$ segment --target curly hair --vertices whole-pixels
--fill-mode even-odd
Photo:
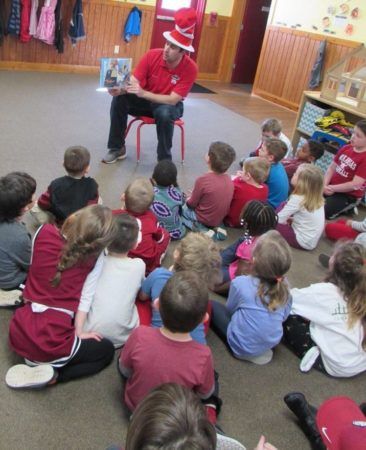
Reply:
[[[113,219],[111,210],[107,207],[100,205],[92,205],[84,208],[69,216],[66,220],[61,230],[61,234],[65,237],[66,242],[57,265],[55,277],[50,281],[52,286],[58,286],[61,280],[62,272],[98,254],[111,243],[115,236],[116,232],[116,223]]]
[[[183,238],[177,247],[175,253],[175,259],[173,267],[175,271],[187,270],[191,270],[198,274],[203,282],[205,282],[209,288],[213,288],[217,283],[221,282],[222,275],[221,270],[221,257],[219,247],[207,236],[201,233],[190,233],[185,237]]]

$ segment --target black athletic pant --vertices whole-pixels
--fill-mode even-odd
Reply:
[[[81,341],[79,349],[73,358],[69,362],[67,365],[57,369],[58,373],[57,382],[64,382],[80,377],[92,375],[97,373],[110,364],[113,359],[115,350],[112,342],[107,339],[103,339],[100,341],[93,339],[85,339]]]
[[[283,337],[283,341],[290,349],[290,350],[294,352],[296,356],[302,359],[307,352],[310,348],[316,346],[316,343],[311,339],[309,327],[311,322],[298,315],[290,315],[283,325],[284,331]],[[319,356],[313,366],[313,368],[326,373],[325,369],[320,356]]]

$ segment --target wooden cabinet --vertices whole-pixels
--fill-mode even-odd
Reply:
[[[366,119],[366,114],[362,113],[355,113],[354,110],[348,109],[346,105],[331,101],[320,97],[320,91],[303,91],[302,100],[298,112],[294,133],[292,139],[293,150],[296,151],[301,137],[307,139],[312,135],[316,128],[314,124],[312,131],[311,126],[307,127],[303,127],[305,116],[308,110],[311,111],[311,105],[314,105],[314,110],[313,115],[315,121],[316,117],[316,111],[319,111],[318,116],[319,118],[323,115],[328,115],[327,110],[338,110],[343,112],[347,121],[354,123],[362,119]],[[349,142],[344,137],[344,143]],[[313,119],[309,120],[313,123]]]

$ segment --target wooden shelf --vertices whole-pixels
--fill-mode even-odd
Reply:
[[[303,112],[306,103],[308,102],[324,108],[328,107],[344,112],[346,120],[352,123],[355,123],[360,120],[366,118],[366,114],[360,113],[358,114],[356,113],[345,105],[340,105],[340,104],[321,97],[320,91],[304,91],[302,97],[301,103],[299,108],[297,117],[295,125],[295,130],[293,134],[292,141],[292,145],[295,153],[301,137],[310,137],[310,133],[303,130],[299,127],[299,125]],[[345,143],[348,141],[345,139]]]

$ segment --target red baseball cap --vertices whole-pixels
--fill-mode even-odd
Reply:
[[[366,450],[366,418],[356,403],[348,397],[343,396],[341,397],[333,397],[325,401],[320,407],[317,413],[316,420],[318,429],[320,433],[324,443],[329,450]]]

